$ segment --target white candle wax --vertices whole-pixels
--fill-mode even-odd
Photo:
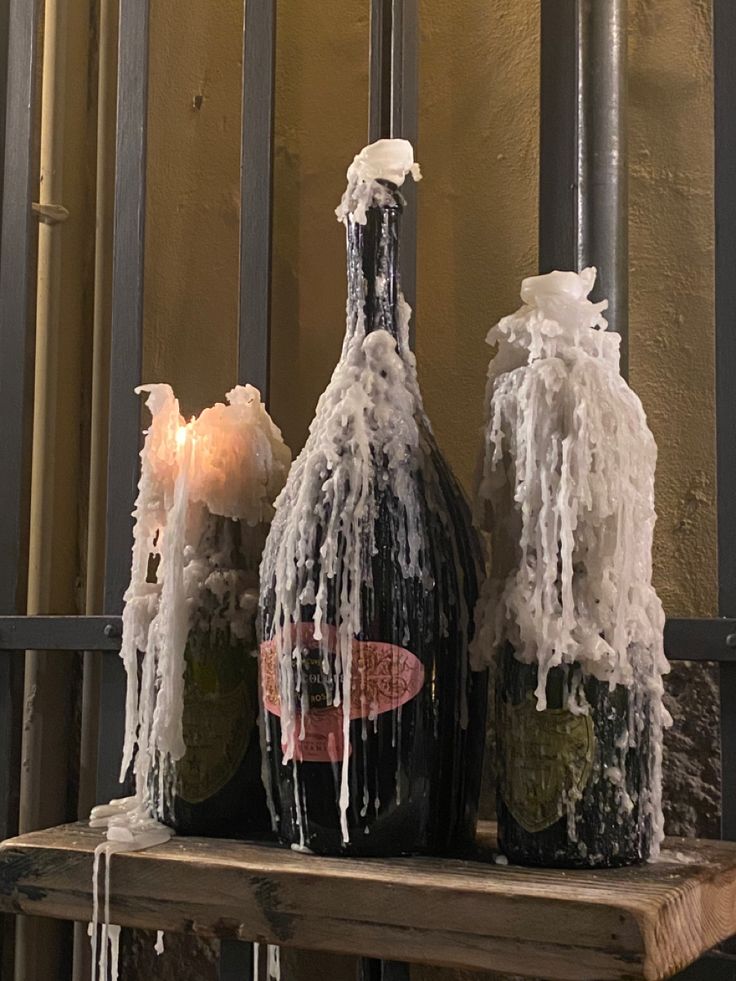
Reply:
[[[238,386],[228,394],[228,404],[216,404],[185,425],[176,399],[169,385],[142,386],[152,418],[141,455],[141,474],[134,514],[134,538],[130,584],[125,595],[121,654],[127,674],[126,729],[120,777],[122,781],[133,763],[136,794],[93,809],[89,824],[107,829],[107,840],[99,845],[95,854],[94,913],[91,934],[94,974],[107,971],[109,953],[115,978],[119,929],[109,923],[109,861],[113,852],[138,850],[166,841],[173,832],[159,821],[171,788],[164,783],[169,764],[182,758],[186,750],[183,731],[185,653],[192,615],[202,590],[232,592],[227,610],[233,638],[247,636],[243,621],[255,617],[254,584],[239,581],[236,570],[221,569],[220,557],[201,545],[209,539],[202,532],[211,514],[233,519],[253,527],[270,522],[274,500],[283,485],[290,462],[290,453],[253,386]],[[99,862],[104,852],[106,863],[105,912],[98,958]],[[158,774],[157,809],[154,814],[152,774]],[[159,560],[153,582],[150,575],[152,555]],[[255,578],[259,555],[251,556]]]
[[[595,268],[578,273],[557,271],[523,280],[521,295],[526,305],[491,329],[487,342],[498,348],[488,367],[485,440],[478,496],[478,518],[494,534],[494,558],[483,601],[483,623],[472,648],[477,668],[489,663],[508,640],[521,662],[538,664],[537,708],[545,709],[547,673],[557,665],[580,665],[584,674],[631,691],[632,719],[629,741],[644,718],[644,700],[651,704],[651,731],[648,735],[652,792],[641,806],[653,816],[655,855],[663,834],[661,803],[662,728],[670,721],[662,703],[663,675],[668,669],[663,649],[664,613],[652,584],[651,550],[655,522],[654,479],[657,450],[640,401],[619,373],[620,336],[605,329],[606,300],[595,304],[587,298],[595,282]],[[621,808],[631,807],[623,779],[628,742],[621,747],[622,765],[607,776],[621,788]],[[587,713],[584,692],[579,688],[566,706],[572,712]]]
[[[355,157],[347,172],[348,183],[340,204],[336,210],[339,220],[344,221],[350,216],[358,223],[365,224],[368,210],[372,205],[384,203],[390,199],[390,193],[381,182],[386,181],[400,188],[409,174],[416,182],[422,178],[419,164],[414,161],[413,147],[409,141],[401,139],[381,139],[363,148]]]

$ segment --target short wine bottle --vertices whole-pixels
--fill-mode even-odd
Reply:
[[[619,372],[619,337],[605,330],[605,304],[588,300],[596,270],[588,269],[579,274],[556,272],[523,281],[523,307],[493,328],[488,342],[499,346],[490,366],[487,394],[487,435],[479,500],[494,536],[494,569],[487,588],[487,622],[495,625],[495,673],[499,845],[508,858],[520,864],[557,867],[613,867],[645,861],[657,852],[663,833],[661,802],[662,730],[669,720],[662,702],[662,676],[668,669],[663,650],[663,610],[651,583],[651,546],[655,519],[653,490],[656,449],[642,406]]]
[[[353,179],[354,199],[366,206],[362,222],[359,210],[345,213],[348,248],[348,326],[342,358],[319,405],[306,447],[292,469],[263,556],[261,605],[263,637],[260,650],[270,791],[280,838],[286,843],[327,854],[386,855],[457,850],[467,846],[474,835],[485,732],[487,674],[470,672],[468,658],[481,555],[464,496],[439,452],[422,409],[408,337],[408,309],[401,296],[398,266],[399,229],[403,203],[396,181],[375,179],[397,167],[369,167],[370,177]],[[387,161],[410,146],[403,141],[381,141],[362,153]]]
[[[515,863],[551,867],[613,867],[644,862],[650,855],[653,828],[642,809],[652,777],[647,734],[650,728],[649,709],[642,705],[642,738],[628,739],[632,715],[629,691],[620,684],[611,689],[607,683],[583,674],[580,664],[553,668],[547,677],[545,710],[536,709],[537,666],[520,662],[509,644],[500,657],[497,679],[496,700],[499,780],[497,800],[499,846],[506,856]],[[582,694],[588,711],[578,715],[569,710],[570,701]]]
[[[249,527],[246,523],[203,511],[203,530],[197,547],[191,550],[190,560],[185,566],[184,579],[194,583],[206,573],[206,578],[189,591],[193,599],[185,657],[183,730],[186,753],[175,764],[167,763],[163,783],[154,772],[152,782],[154,808],[178,834],[220,837],[252,837],[270,833],[271,827],[261,775],[261,759],[258,726],[258,676],[255,628],[258,591],[257,565],[265,535],[264,526]],[[202,570],[202,556],[210,557],[206,570]]]

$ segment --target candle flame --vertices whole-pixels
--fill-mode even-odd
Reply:
[[[176,435],[176,443],[178,448],[182,448],[185,444],[187,439],[187,432],[189,427],[187,425],[183,425],[178,427]]]

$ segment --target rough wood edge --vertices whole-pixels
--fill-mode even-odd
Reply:
[[[736,844],[674,841],[674,846],[702,858],[698,865],[663,865],[661,880],[653,877],[631,892],[610,894],[595,873],[562,873],[565,896],[546,902],[546,873],[492,866],[486,870],[495,880],[477,874],[478,865],[420,859],[425,876],[408,886],[392,862],[393,875],[387,875],[386,861],[362,862],[360,871],[386,900],[359,921],[348,919],[334,899],[321,926],[303,896],[307,884],[315,897],[316,881],[325,876],[314,860],[273,846],[255,847],[243,842],[243,862],[236,862],[239,843],[219,842],[222,855],[196,839],[178,839],[157,851],[115,856],[113,881],[123,879],[117,903],[113,884],[113,918],[125,926],[160,926],[172,931],[260,940],[343,953],[362,952],[457,968],[495,970],[569,980],[576,978],[666,978],[736,930]],[[92,851],[100,836],[79,824],[26,835],[0,844],[0,863],[20,859],[20,871],[12,883],[0,875],[0,909],[61,918],[89,918],[91,899],[84,882],[91,879]],[[177,919],[175,899],[163,890],[148,909],[138,893],[152,877],[160,879],[159,861],[172,872],[201,849],[201,881],[218,882],[220,876],[235,883],[234,899],[213,906],[213,917],[183,915],[208,908],[187,896]],[[583,924],[586,910],[591,914],[591,940],[586,947],[584,933],[556,933],[547,925],[536,940],[527,926],[526,935],[514,936],[509,926],[516,907],[523,920],[537,906],[543,911],[545,902],[572,925]],[[297,924],[292,936],[284,937],[270,922],[278,913],[278,901],[269,909],[268,900],[254,907],[253,886],[259,877],[282,891]],[[356,880],[355,862],[338,859],[329,861],[329,878],[340,895]],[[430,906],[425,927],[411,914],[396,916],[396,896],[406,899],[414,889],[416,902]],[[47,853],[48,869],[39,871],[32,858]],[[466,915],[477,903],[479,920],[471,916],[472,930],[465,929]],[[505,909],[506,926],[495,921],[493,907]],[[617,916],[611,943],[603,943],[603,935]],[[218,910],[242,915],[214,922]],[[636,871],[621,872],[634,886]],[[254,912],[261,927],[248,921]],[[482,837],[486,845],[490,829],[484,828]],[[447,908],[447,923],[438,919]],[[241,894],[243,909],[235,911]],[[189,889],[198,873],[192,870]],[[407,869],[411,860],[398,860]]]

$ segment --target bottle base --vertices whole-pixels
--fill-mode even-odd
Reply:
[[[527,867],[578,870],[610,869],[632,867],[644,864],[648,861],[648,855],[638,850],[621,851],[614,854],[606,854],[586,848],[581,849],[577,842],[569,841],[566,847],[543,848],[537,843],[525,843],[509,844],[500,834],[498,845],[499,850],[511,864]]]

